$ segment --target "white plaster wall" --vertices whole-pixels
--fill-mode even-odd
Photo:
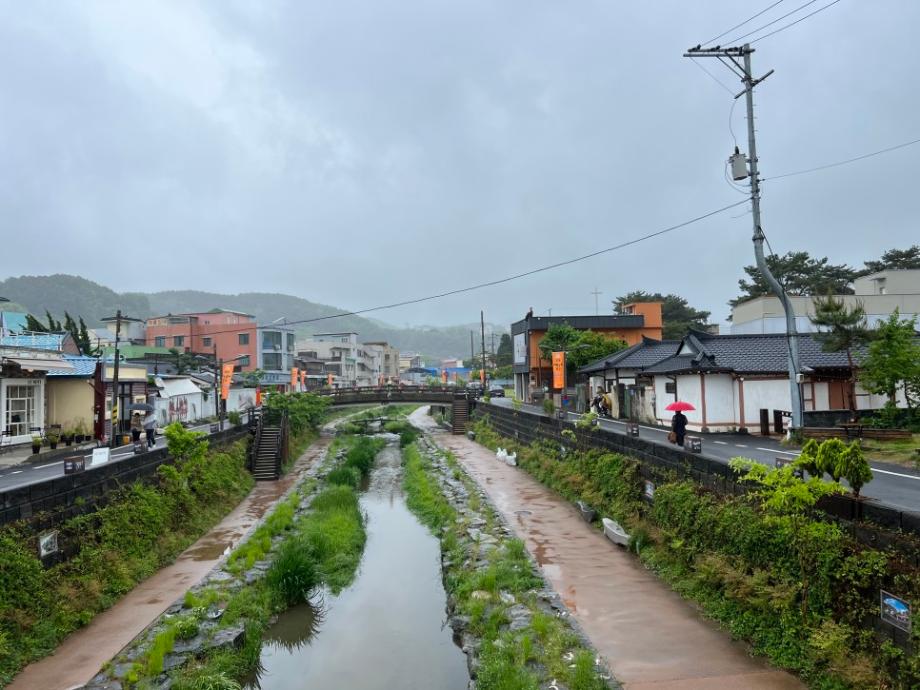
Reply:
[[[760,409],[768,409],[772,426],[773,410],[791,411],[790,389],[788,377],[781,379],[758,380],[745,380],[744,385],[745,419],[746,425],[751,433],[759,433],[760,427]]]
[[[815,410],[829,410],[829,387],[827,382],[816,382],[814,385],[815,391],[814,395],[815,399]]]
[[[691,404],[695,407],[695,411],[688,411],[684,413],[688,419],[688,428],[699,431],[701,427],[702,417],[701,409],[702,405],[700,380],[697,374],[677,376],[677,399]],[[668,425],[673,414],[665,410],[666,406],[674,401],[674,396],[665,392],[665,385],[670,379],[663,376],[655,376],[656,410],[659,422]]]
[[[736,409],[732,378],[727,374],[716,374],[705,376],[707,424],[711,431],[722,430],[738,426],[735,413]]]

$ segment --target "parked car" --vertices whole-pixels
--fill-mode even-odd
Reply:
[[[488,393],[490,397],[505,397],[505,391],[503,387],[496,385],[494,385],[489,388],[489,393]]]
[[[467,394],[473,397],[481,397],[483,393],[483,390],[480,382],[476,381],[468,383],[466,387]]]

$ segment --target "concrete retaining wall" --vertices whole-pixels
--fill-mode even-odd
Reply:
[[[24,519],[29,530],[37,533],[52,528],[70,518],[95,511],[100,506],[106,504],[109,493],[136,480],[153,480],[156,476],[156,470],[161,464],[174,462],[169,456],[165,445],[153,451],[132,456],[94,468],[89,468],[78,474],[66,475],[0,493],[0,525]],[[244,437],[249,433],[245,427],[229,429],[210,435],[208,439],[212,447],[231,443]]]

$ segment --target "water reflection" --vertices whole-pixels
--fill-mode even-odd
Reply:
[[[415,518],[406,507],[402,487],[401,455],[397,445],[390,445],[381,452],[360,503],[368,518],[368,540],[356,582],[338,596],[327,596],[321,608],[302,606],[283,614],[265,636],[257,679],[252,679],[246,687],[267,690],[296,690],[338,688],[353,690],[391,690],[395,688],[436,688],[440,690],[464,690],[468,680],[464,655],[454,643],[452,631],[444,625],[446,598],[440,578],[440,548],[437,540]]]

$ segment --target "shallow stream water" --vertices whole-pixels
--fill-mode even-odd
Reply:
[[[440,575],[440,550],[438,542],[406,507],[402,486],[401,454],[397,445],[389,445],[380,453],[360,502],[367,516],[367,541],[361,566],[353,585],[337,596],[325,595],[316,607],[307,604],[287,610],[265,634],[259,674],[247,687],[268,690],[346,689],[351,690],[418,689],[465,690],[468,680],[465,657],[453,641],[451,629],[446,625],[445,596]]]

